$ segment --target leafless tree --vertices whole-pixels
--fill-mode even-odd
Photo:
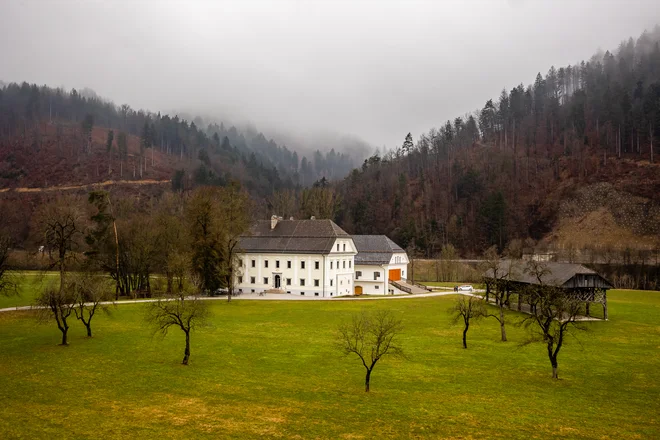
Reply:
[[[0,231],[0,296],[10,296],[18,294],[17,286],[18,286],[17,280],[11,270],[9,258],[11,247],[11,239],[9,235]]]
[[[510,273],[515,269],[515,260],[509,259],[506,265],[500,263],[506,260],[501,260],[498,254],[495,245],[484,252],[484,262],[482,265],[482,270],[489,271],[492,277],[490,281],[486,281],[487,288],[485,298],[486,302],[489,302],[490,286],[494,287],[493,295],[497,306],[499,310],[498,314],[489,313],[484,316],[495,318],[500,324],[501,338],[503,342],[507,342],[506,329],[506,317],[504,313],[504,308],[508,301],[508,295],[506,287],[506,283]]]
[[[170,327],[180,328],[185,333],[185,344],[184,357],[182,363],[184,365],[188,365],[190,354],[190,334],[194,329],[204,325],[208,322],[209,316],[208,302],[202,300],[196,296],[188,296],[183,292],[176,295],[167,295],[159,297],[156,301],[149,304],[146,319],[149,324],[154,328],[155,333],[159,333],[164,337],[167,333]]]
[[[545,285],[533,285],[528,290],[528,294],[532,299],[532,303],[536,305],[531,309],[531,314],[522,320],[522,325],[529,330],[530,338],[524,343],[541,342],[546,345],[547,352],[552,368],[552,375],[553,379],[558,379],[558,355],[569,333],[574,330],[586,330],[584,324],[578,320],[580,316],[582,303],[579,299],[563,289]]]
[[[71,290],[58,287],[53,284],[48,284],[36,299],[35,305],[39,313],[38,314],[40,320],[45,321],[52,319],[56,321],[58,328],[62,334],[61,345],[65,346],[68,345],[67,337],[69,328],[68,319],[74,311],[75,305],[75,296]]]
[[[452,323],[456,324],[460,321],[462,321],[464,325],[463,336],[463,348],[467,349],[467,333],[471,322],[480,319],[486,315],[483,299],[479,297],[470,295],[459,295],[453,307],[449,309],[450,314],[453,316]]]
[[[60,274],[60,291],[64,289],[66,274],[70,262],[76,258],[76,253],[82,245],[85,230],[84,217],[78,206],[78,200],[74,198],[58,198],[42,206],[36,213],[32,233],[35,239],[44,244],[50,259],[50,268],[57,268]]]
[[[60,275],[59,288],[55,288],[54,285],[48,285],[36,299],[37,309],[45,313],[40,314],[45,320],[48,316],[54,318],[59,329],[62,333],[62,345],[67,345],[68,324],[67,320],[73,312],[75,305],[75,297],[71,289],[66,289],[67,273],[70,261],[75,259],[75,252],[81,246],[84,230],[84,218],[78,208],[77,200],[72,198],[58,198],[40,208],[35,217],[35,224],[32,231],[36,238],[44,243],[50,258],[50,267],[57,267]]]
[[[339,328],[337,339],[338,348],[346,355],[354,353],[359,357],[366,370],[365,385],[365,391],[370,392],[370,377],[377,362],[386,355],[405,357],[402,348],[398,345],[396,340],[402,331],[402,324],[400,320],[396,319],[390,311],[383,310],[372,313],[363,312],[353,315],[351,322],[342,324]]]
[[[106,278],[100,275],[91,273],[82,273],[71,277],[65,288],[72,292],[75,302],[74,312],[77,319],[81,321],[86,328],[88,337],[92,337],[91,322],[97,311],[101,311],[105,313],[109,313],[109,307],[105,302],[112,299],[112,290]]]

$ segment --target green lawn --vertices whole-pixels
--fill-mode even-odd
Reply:
[[[12,274],[19,283],[19,295],[15,295],[7,297],[0,296],[0,308],[32,305],[36,297],[44,286],[51,282],[59,282],[59,274],[56,272],[47,272],[28,271]]]
[[[94,318],[95,338],[86,339],[81,324],[73,321],[69,347],[58,346],[60,335],[54,324],[38,324],[29,312],[0,313],[0,438],[260,438],[500,438],[504,439],[553,438],[660,438],[660,292],[612,291],[610,297],[610,321],[589,323],[590,331],[570,340],[560,354],[560,380],[554,382],[543,345],[518,346],[525,336],[522,329],[509,326],[509,343],[500,343],[497,321],[484,321],[470,329],[468,350],[461,349],[459,326],[450,326],[447,311],[454,297],[373,301],[213,301],[213,325],[193,335],[191,365],[182,367],[183,336],[174,330],[165,339],[153,338],[142,322],[144,304],[123,304],[110,315]],[[337,324],[359,309],[390,309],[406,323],[402,342],[409,360],[384,359],[375,369],[369,394],[363,393],[363,368],[356,358],[343,358],[333,348],[333,334]]]

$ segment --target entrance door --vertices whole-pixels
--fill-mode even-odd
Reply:
[[[355,286],[354,294],[357,296],[358,295],[362,295],[363,291],[363,290],[362,286]]]
[[[280,275],[276,275],[274,276],[275,284],[274,288],[279,289],[281,286],[281,277]]]
[[[401,280],[401,269],[392,269],[390,270],[389,271],[389,280],[392,281],[397,281]]]

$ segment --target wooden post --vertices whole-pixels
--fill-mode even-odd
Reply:
[[[603,295],[603,311],[604,319],[607,320],[608,320],[608,313],[607,302],[607,298],[606,294],[607,290],[605,288]]]

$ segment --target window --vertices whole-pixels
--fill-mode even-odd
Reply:
[[[376,280],[380,277],[380,273],[378,272],[374,272],[374,280]]]
[[[340,247],[339,243],[337,243],[336,248],[337,252],[339,252],[339,247]]]
[[[352,268],[352,260],[349,260],[348,264],[349,262],[349,268]]]
[[[305,286],[305,279],[300,279],[300,286]]]
[[[251,267],[254,267],[252,268],[256,267],[256,260],[252,259],[251,262]]]
[[[264,284],[268,284],[268,277],[264,277],[263,282],[264,280]]]
[[[301,295],[304,296],[305,294],[305,292],[301,292]]]
[[[375,289],[379,289],[379,285],[377,285],[376,284]]]
[[[251,289],[251,293],[255,293],[255,289]]]
[[[402,276],[401,274],[402,278],[405,278],[405,270],[402,270]]]
[[[314,281],[314,285],[315,287],[319,287],[320,284],[318,279],[315,279]]]
[[[305,269],[305,261],[301,261],[301,269]]]
[[[267,268],[269,267],[269,263],[268,260],[264,260],[264,267]]]
[[[238,290],[241,294],[243,291],[243,289],[238,289]]]
[[[314,295],[316,296],[319,296],[319,293],[317,292],[316,291]]]
[[[346,244],[343,244],[343,250],[345,253],[346,249]]]
[[[286,280],[286,285],[291,285],[291,280],[292,279],[288,278]]]
[[[290,269],[291,269],[291,261],[289,261],[291,260],[287,261],[287,268]]]
[[[280,268],[280,261],[278,260],[276,260],[276,268]]]
[[[250,280],[251,284],[255,284],[256,282],[256,281],[255,277],[251,277]]]
[[[333,281],[334,280],[330,279],[330,284],[331,288],[333,285]]]
[[[331,260],[330,267],[331,271],[333,268],[333,263]]]
[[[239,259],[239,266],[241,266],[242,268],[243,264],[243,260],[241,259]]]
[[[362,276],[362,272],[360,271],[356,271],[355,274],[356,275],[356,279],[358,279]]]
[[[318,270],[320,266],[320,265],[319,261],[315,261],[315,269]]]
[[[345,270],[346,266],[346,261],[343,261],[343,267]]]
[[[243,282],[243,277],[241,276],[239,276],[238,279],[239,284],[242,284]]]

